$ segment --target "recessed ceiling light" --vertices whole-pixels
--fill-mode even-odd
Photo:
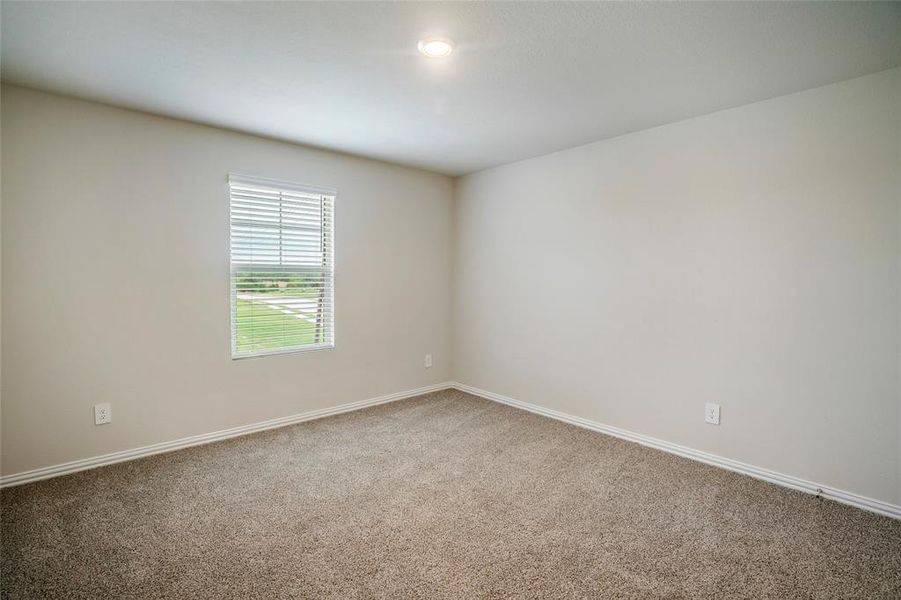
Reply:
[[[431,58],[437,58],[449,56],[455,47],[453,41],[447,38],[439,37],[429,37],[419,41],[418,46],[418,50],[424,55]]]

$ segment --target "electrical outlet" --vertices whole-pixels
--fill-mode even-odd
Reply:
[[[432,355],[427,353],[424,357],[424,367],[427,368],[431,368],[432,366]]]
[[[95,404],[94,407],[95,425],[109,424],[112,421],[111,404],[109,403]]]
[[[710,424],[719,425],[720,423],[720,405],[715,403],[705,403],[705,422]]]

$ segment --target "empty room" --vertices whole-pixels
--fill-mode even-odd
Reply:
[[[0,19],[0,597],[12,599],[279,599],[298,598],[901,599],[901,2],[65,2],[1,0]]]

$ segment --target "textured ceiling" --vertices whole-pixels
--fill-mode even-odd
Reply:
[[[464,173],[901,65],[901,3],[376,3],[161,2],[157,3],[6,2],[2,3],[2,78],[7,81],[152,112],[449,173]],[[428,34],[444,34],[456,40],[459,48],[449,60],[428,60],[416,53],[417,39]]]

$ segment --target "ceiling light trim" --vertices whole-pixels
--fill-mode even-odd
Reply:
[[[443,58],[448,56],[454,51],[455,47],[454,41],[446,37],[438,36],[430,36],[420,40],[417,45],[419,52],[429,58]]]

